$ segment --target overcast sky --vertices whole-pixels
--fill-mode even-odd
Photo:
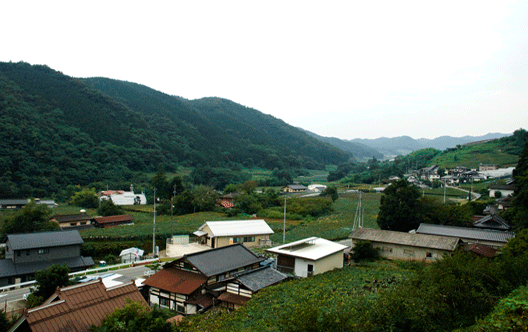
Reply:
[[[0,32],[0,61],[23,61],[33,64],[43,64],[74,77],[105,77],[139,83],[169,94],[191,99],[214,96],[229,99],[321,135],[345,139],[408,136],[415,138],[432,138],[444,135],[456,136],[481,135],[491,132],[510,133],[519,128],[528,129],[528,1],[286,1],[54,1],[3,1],[1,7]]]

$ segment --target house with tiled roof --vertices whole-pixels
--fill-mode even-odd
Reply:
[[[213,248],[225,246],[238,243],[244,243],[245,246],[250,247],[260,247],[270,244],[270,235],[274,233],[264,219],[249,219],[247,220],[208,221],[207,221],[195,232],[193,234],[203,239],[203,243]]]
[[[63,231],[45,232],[7,235],[5,259],[0,260],[0,286],[4,286],[32,280],[35,273],[40,270],[46,269],[55,264],[66,264],[72,272],[86,269],[94,265],[93,258],[81,256],[81,246],[84,242],[78,231],[74,230]]]
[[[473,227],[484,229],[507,231],[511,228],[508,222],[501,217],[495,214],[490,215],[478,217],[474,217]]]
[[[148,307],[147,303],[139,291],[134,282],[106,288],[100,278],[93,281],[65,287],[59,289],[41,305],[24,311],[21,317],[8,332],[42,332],[57,331],[84,332],[91,331],[92,325],[99,326],[103,319],[119,308],[123,308],[128,300],[140,303]]]
[[[265,251],[277,256],[276,265],[278,270],[284,273],[287,273],[302,277],[306,277],[326,272],[334,269],[343,267],[344,259],[344,250],[349,247],[332,241],[316,237],[312,237],[268,249]]]
[[[497,249],[485,245],[481,243],[473,243],[465,246],[465,249],[469,252],[477,256],[482,257],[491,258],[495,257],[496,253],[497,253]]]
[[[264,258],[257,255],[240,243],[187,255],[164,265],[163,269],[146,279],[143,284],[149,287],[149,305],[155,305],[175,311],[181,314],[187,315],[205,311],[213,305],[213,299],[217,299],[225,287],[225,282],[233,279],[243,272],[259,268]]]
[[[54,215],[50,217],[50,221],[58,223],[60,228],[64,230],[69,229],[77,229],[77,230],[81,229],[92,228],[92,218],[83,211],[85,210],[81,210],[81,212],[77,214]]]
[[[352,239],[352,243],[355,244],[359,241],[369,241],[373,248],[378,249],[381,257],[389,259],[400,260],[411,260],[427,262],[431,262],[441,259],[445,256],[451,255],[460,245],[460,240],[455,238],[440,236],[384,230],[363,228],[358,228],[348,237]]]
[[[499,249],[506,245],[509,239],[514,238],[515,232],[505,231],[473,228],[428,224],[421,223],[415,233],[422,234],[435,235],[460,239],[464,244],[481,243],[496,249]]]
[[[127,214],[123,214],[125,215],[118,215],[103,217],[94,217],[93,219],[94,223],[93,223],[95,227],[102,228],[111,227],[126,224],[132,223],[134,219],[131,215]]]
[[[279,283],[288,279],[288,276],[274,269],[270,266],[263,266],[263,267],[253,270],[248,271],[227,282],[225,286],[225,292],[221,294],[217,299],[221,301],[221,306],[230,310],[235,310],[250,300],[255,293],[266,287]]]
[[[286,193],[290,193],[305,192],[307,189],[308,188],[303,185],[296,184],[293,184],[283,187],[282,191]]]
[[[489,196],[493,198],[496,198],[497,196],[504,197],[512,196],[516,190],[516,186],[513,184],[508,185],[504,184],[490,184],[489,189]]]

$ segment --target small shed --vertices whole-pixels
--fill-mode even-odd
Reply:
[[[132,247],[121,251],[120,255],[122,263],[129,263],[137,261],[142,260],[144,252],[145,251],[135,247]]]

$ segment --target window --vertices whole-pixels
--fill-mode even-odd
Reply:
[[[42,248],[44,249],[40,249],[38,250],[38,254],[45,254],[49,253],[49,248]]]
[[[169,307],[170,300],[166,298],[160,297],[159,300],[159,305],[162,306]]]
[[[30,254],[30,250],[26,250],[26,256],[29,256]]]
[[[255,237],[244,237],[244,242],[255,242]]]
[[[76,222],[72,222],[71,221],[70,226],[75,226],[78,224]]]
[[[431,252],[426,252],[426,258],[432,258],[433,256]]]
[[[176,311],[180,313],[185,313],[185,306],[181,303],[177,303],[176,306]]]

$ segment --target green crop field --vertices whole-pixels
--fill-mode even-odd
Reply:
[[[387,287],[398,284],[412,274],[412,270],[404,268],[403,265],[389,261],[380,261],[380,262],[361,264],[351,267],[346,267],[308,278],[289,281],[273,286],[264,289],[255,295],[245,306],[230,314],[217,314],[213,312],[197,317],[188,317],[191,332],[192,331],[280,331],[283,326],[281,321],[299,315],[309,305],[319,308],[322,315],[336,316],[341,312],[362,306],[366,308],[378,298],[378,290]]]
[[[330,215],[307,221],[298,221],[292,222],[287,220],[286,242],[290,242],[313,236],[322,237],[331,240],[343,239],[348,237],[352,231],[353,224],[359,199],[359,194],[354,193],[341,195],[339,199],[334,203],[334,212]],[[364,227],[373,228],[378,228],[376,221],[379,209],[379,205],[381,194],[362,193],[362,206],[364,210]],[[269,220],[270,225],[274,230],[279,229],[280,231],[272,235],[272,240],[278,243],[282,243],[282,221],[273,221]]]

